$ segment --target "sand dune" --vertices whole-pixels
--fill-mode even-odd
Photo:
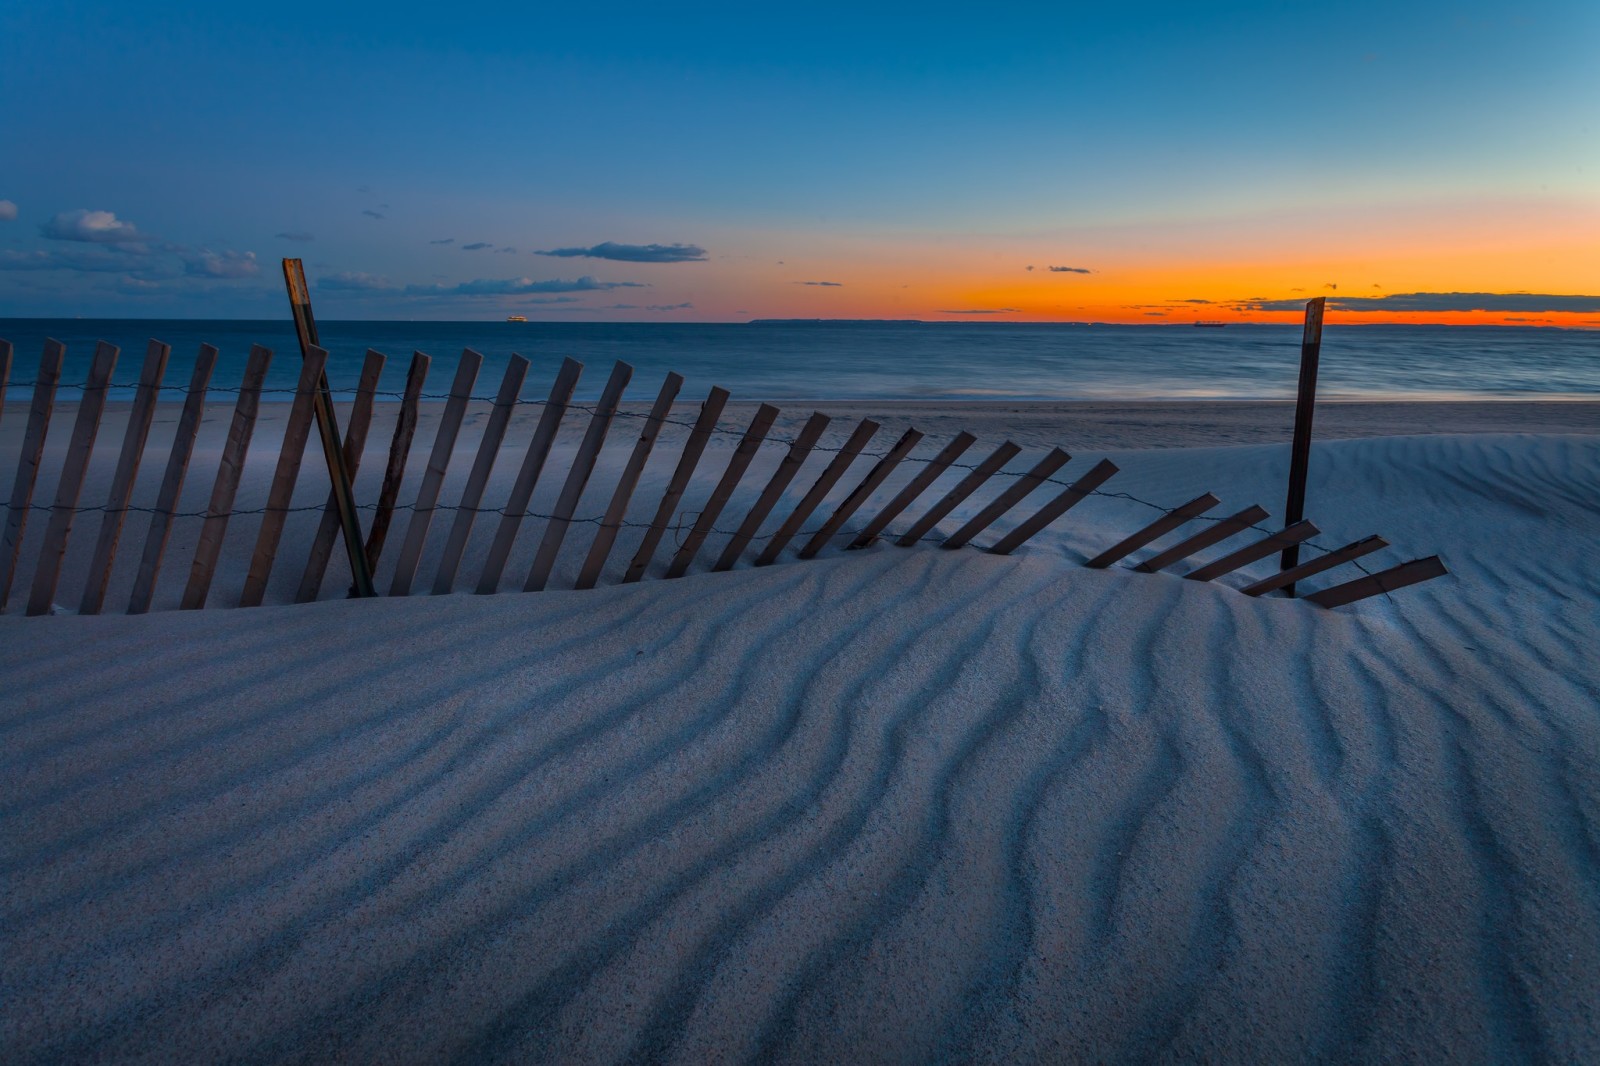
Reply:
[[[1319,444],[1310,511],[1331,545],[1380,531],[1408,556],[1440,552],[1453,576],[1336,612],[1233,592],[1266,563],[1212,585],[1078,565],[1151,515],[1137,502],[1099,497],[1012,557],[883,546],[804,563],[577,592],[432,597],[121,617],[0,618],[0,1009],[5,1060],[578,1061],[1589,1060],[1600,1058],[1600,620],[1600,436],[1484,434],[1386,437]],[[1172,504],[1209,488],[1231,503],[1279,503],[1286,448],[1258,445],[1109,453],[1125,471],[1111,487]]]

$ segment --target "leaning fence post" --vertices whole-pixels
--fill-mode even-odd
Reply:
[[[9,504],[4,537],[0,544],[0,612],[5,609],[15,575],[39,469],[65,353],[65,346],[51,338],[45,342],[38,373],[33,386],[30,411]]]
[[[1290,526],[1302,520],[1306,491],[1324,310],[1326,297],[1316,297],[1306,304],[1289,479],[1285,512],[1285,525]],[[1281,555],[1280,569],[1291,569],[1299,563],[1299,546],[1297,542],[1284,548]],[[1294,582],[1284,585],[1286,595],[1293,597],[1295,592]]]
[[[359,470],[370,425],[377,385],[386,360],[381,353],[369,348],[365,358],[343,443],[345,468],[353,484]],[[315,600],[320,589],[333,548],[334,537],[341,532],[342,519],[339,509],[338,494],[331,489],[295,599],[296,604]],[[370,555],[368,560],[369,574],[373,569]]]

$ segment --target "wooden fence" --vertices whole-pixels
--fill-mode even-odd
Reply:
[[[780,410],[762,403],[743,430],[719,425],[730,393],[712,387],[693,421],[674,421],[670,411],[685,381],[668,373],[647,414],[621,410],[632,367],[616,363],[595,405],[573,403],[583,365],[566,358],[544,399],[521,398],[530,362],[513,355],[500,382],[458,503],[440,502],[483,358],[467,349],[456,366],[415,496],[400,505],[431,360],[417,352],[410,363],[376,499],[370,505],[363,554],[375,577],[396,515],[405,512],[404,529],[385,580],[391,597],[412,592],[437,513],[451,516],[430,589],[437,594],[453,592],[477,517],[498,521],[475,587],[478,593],[497,593],[525,518],[544,522],[522,590],[546,590],[575,523],[596,526],[574,585],[584,590],[600,583],[621,529],[642,528],[640,543],[617,577],[636,582],[650,574],[669,529],[681,537],[661,576],[673,579],[688,573],[713,533],[728,537],[710,569],[726,572],[755,550],[753,565],[770,565],[791,548],[798,559],[812,559],[838,539],[857,550],[886,537],[902,548],[931,541],[953,550],[972,544],[1047,483],[1058,492],[982,550],[1008,555],[1100,489],[1119,469],[1104,459],[1070,482],[1054,477],[1071,459],[1057,447],[1019,473],[1003,469],[1022,449],[1006,440],[975,465],[960,463],[977,438],[961,431],[931,456],[912,456],[924,435],[907,428],[885,452],[868,452],[883,426],[864,418],[837,448],[820,444],[831,418],[814,412],[792,440],[771,434]],[[262,517],[238,601],[241,607],[262,604],[282,541],[302,464],[328,353],[312,346],[300,369],[266,499],[258,509],[235,507],[273,352],[254,347],[237,390],[210,387],[219,352],[202,345],[186,386],[163,385],[171,349],[156,340],[147,345],[105,503],[79,506],[110,388],[120,351],[107,343],[98,345],[78,404],[52,503],[34,503],[65,352],[61,343],[48,341],[35,376],[0,549],[0,611],[8,604],[30,514],[40,510],[47,524],[29,584],[25,611],[36,616],[55,609],[67,546],[79,515],[97,513],[100,524],[76,610],[87,615],[102,612],[129,514],[148,515],[126,610],[133,614],[151,610],[175,518],[203,519],[179,600],[183,610],[207,606],[230,521],[243,513]],[[1221,519],[1206,514],[1221,503],[1210,492],[1172,509],[1150,503],[1162,516],[1084,564],[1106,568],[1195,523],[1203,527],[1142,559],[1132,570],[1154,574],[1250,531],[1267,534],[1183,574],[1188,580],[1211,581],[1295,544],[1317,548],[1323,555],[1240,588],[1256,597],[1339,567],[1388,545],[1376,535],[1330,551],[1311,543],[1319,529],[1307,520],[1276,530],[1261,526],[1267,511],[1253,505]],[[182,513],[179,503],[210,392],[233,393],[232,414],[204,511]],[[1335,607],[1442,575],[1444,564],[1434,556],[1371,572],[1302,597],[1322,607]],[[621,419],[637,420],[639,432],[601,518],[579,520],[576,511],[609,435]],[[154,504],[131,505],[157,403],[164,390],[182,394],[182,405]],[[343,462],[352,480],[363,462],[385,357],[369,350],[356,388],[342,445]],[[668,422],[688,431],[649,522],[626,520],[636,489]],[[486,506],[485,495],[517,405],[542,408],[504,504]],[[563,421],[569,414],[588,419],[551,514],[528,510]],[[295,602],[316,599],[342,528],[336,499],[330,493],[304,563]],[[735,528],[717,526],[760,448],[773,443],[787,451]],[[707,499],[691,499],[697,468],[716,434],[739,439]],[[820,473],[770,534],[761,533],[813,453],[832,453]],[[1007,483],[953,532],[939,536],[938,523],[996,480]],[[813,530],[806,527],[863,457],[876,460]],[[875,496],[903,462],[922,468],[888,499],[874,508]],[[0,420],[12,363],[12,345],[0,340]],[[952,488],[919,507],[940,476],[953,469],[967,471]],[[844,529],[857,516],[869,516],[858,529]],[[897,535],[889,527],[913,514]]]

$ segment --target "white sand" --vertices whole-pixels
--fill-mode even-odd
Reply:
[[[616,586],[637,534],[624,534],[600,589],[76,618],[20,619],[30,561],[0,631],[0,1059],[474,1061],[1302,1060],[1600,1059],[1600,523],[1600,422],[1595,405],[1325,405],[1308,509],[1331,546],[1377,531],[1396,545],[1368,565],[1439,552],[1453,576],[1334,612],[1233,591],[1266,563],[1212,585],[1078,565],[1155,514],[1128,500],[1093,498],[1011,558],[886,545],[758,570],[706,574],[726,538],[713,534],[689,579]],[[980,433],[973,461],[1006,434],[1028,447],[1016,469],[1056,442],[1077,453],[1068,478],[1107,454],[1125,470],[1106,487],[1173,506],[1209,488],[1232,510],[1256,501],[1280,511],[1287,447],[1282,405],[999,405],[917,409],[879,405],[890,441],[909,421],[930,429],[929,452],[960,425]],[[292,521],[268,602],[291,597],[315,514]],[[214,602],[235,603],[257,520],[237,519]],[[602,510],[638,424],[624,422],[578,513]],[[175,604],[198,522],[176,533],[157,607]],[[59,601],[75,605],[96,522],[78,527]],[[768,448],[718,527],[733,528],[782,451]],[[552,587],[569,587],[594,532],[574,526]],[[472,588],[497,515],[480,519],[456,590]],[[542,530],[528,521],[502,588],[519,587]],[[630,516],[648,517],[671,465],[657,456]],[[489,498],[501,501],[527,435],[514,428]],[[204,503],[216,441],[198,456],[185,503]],[[372,498],[388,429],[375,428],[360,494]],[[732,446],[710,452],[687,508],[699,506]],[[417,589],[427,591],[451,515],[437,518]],[[240,506],[259,506],[271,465],[252,462]],[[21,418],[8,407],[0,456],[15,456]],[[318,499],[314,446],[297,503]],[[547,473],[533,507],[547,510],[561,479]],[[144,520],[135,515],[123,562],[136,561]],[[949,531],[990,497],[985,492],[940,526]],[[788,495],[798,499],[824,457],[814,457]],[[153,495],[159,462],[142,477],[139,503]],[[443,497],[458,497],[470,446]],[[323,595],[343,588],[337,557]],[[124,566],[108,602],[126,602]]]

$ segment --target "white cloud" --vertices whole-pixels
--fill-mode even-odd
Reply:
[[[259,273],[259,266],[254,252],[242,252],[232,251],[214,252],[208,249],[200,249],[184,256],[186,274],[195,277],[234,279],[254,276]]]
[[[16,204],[9,200],[0,200],[0,221],[14,221],[18,216],[18,209]]]
[[[40,227],[40,233],[51,239],[108,244],[123,244],[136,242],[146,239],[132,223],[120,220],[110,211],[81,209],[58,214]]]
[[[319,290],[334,291],[381,291],[397,288],[386,278],[363,272],[341,272],[319,278],[316,285]]]

